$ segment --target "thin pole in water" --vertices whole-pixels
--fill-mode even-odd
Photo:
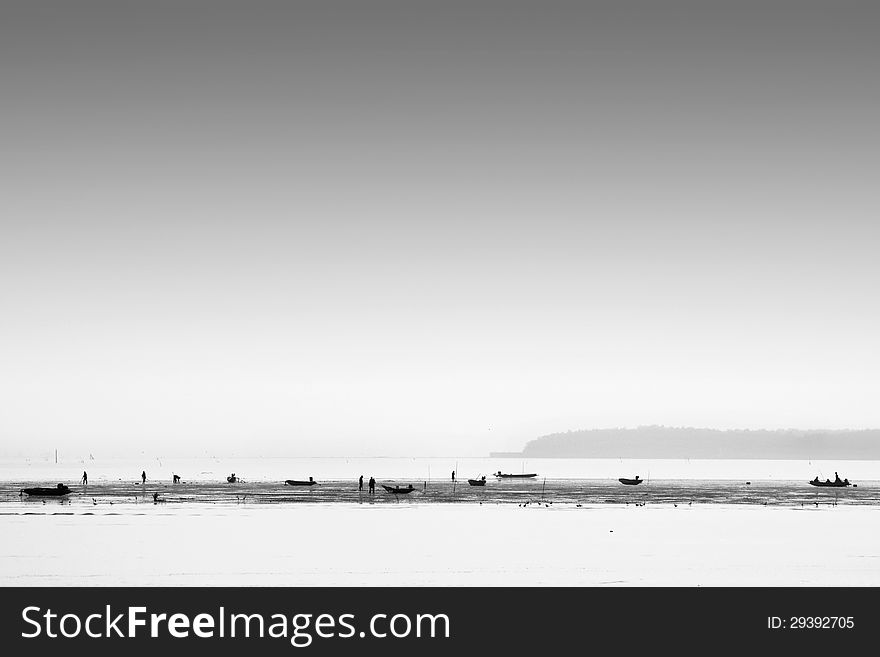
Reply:
[[[541,500],[543,504],[544,501],[544,493],[546,482],[546,478],[545,476],[542,486],[542,496]]]

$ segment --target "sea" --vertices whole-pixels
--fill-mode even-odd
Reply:
[[[0,462],[0,585],[271,586],[712,586],[878,586],[880,577],[880,461],[831,461],[429,458],[271,458],[203,457],[135,459],[7,459]],[[28,497],[21,489],[66,483],[73,492],[61,499]],[[844,488],[817,488],[807,484],[812,478],[834,479],[836,472],[854,485]],[[492,476],[495,472],[536,474],[535,478],[504,480]],[[414,486],[405,496],[386,492],[381,486]],[[285,479],[316,480],[311,487],[291,487]],[[466,479],[486,476],[486,486],[470,486]],[[643,479],[638,486],[622,485],[618,477]],[[366,489],[370,476],[378,481],[375,494]],[[364,490],[356,482],[363,474]]]

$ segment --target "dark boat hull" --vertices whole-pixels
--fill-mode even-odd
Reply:
[[[623,484],[626,485],[636,485],[641,484],[643,480],[639,479],[638,479],[619,478],[618,481]]]
[[[809,484],[814,486],[821,487],[846,487],[852,485],[850,482],[842,482],[838,483],[834,482],[820,482],[810,481]]]
[[[298,480],[286,480],[285,483],[286,485],[295,486],[311,486],[317,484],[317,482],[312,480],[308,481]]]
[[[485,479],[479,480],[469,479],[468,482],[471,486],[485,486],[486,480],[483,480]]]
[[[495,477],[502,479],[528,479],[538,477],[537,473],[530,473],[528,474],[496,474]]]
[[[386,490],[387,492],[397,494],[406,494],[412,492],[415,488],[404,488],[394,487],[383,485],[382,484],[382,488]]]
[[[26,488],[21,491],[28,495],[36,497],[61,497],[70,494],[71,490],[68,487],[60,488],[32,487],[34,488]]]

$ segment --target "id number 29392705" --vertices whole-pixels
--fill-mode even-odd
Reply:
[[[790,629],[794,630],[803,629],[838,629],[842,630],[855,628],[854,616],[793,616],[789,617],[767,616],[767,625],[768,629]]]

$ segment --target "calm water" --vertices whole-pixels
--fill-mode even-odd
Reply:
[[[835,471],[855,482],[880,480],[880,461],[731,460],[633,459],[513,459],[451,457],[424,458],[240,458],[232,457],[112,459],[62,459],[57,463],[44,459],[0,460],[0,481],[53,481],[78,482],[83,470],[88,471],[90,481],[140,481],[141,472],[146,471],[149,481],[171,481],[173,473],[180,474],[185,481],[222,482],[232,472],[249,482],[277,482],[289,479],[356,480],[358,476],[433,482],[450,480],[451,471],[456,469],[459,479],[489,475],[499,470],[512,473],[535,472],[542,479],[614,479],[639,475],[644,479],[687,480],[748,480],[752,481],[809,480],[816,476],[833,479]]]
[[[724,461],[519,460],[449,459],[213,459],[73,462],[7,461],[0,466],[0,585],[325,585],[329,586],[390,585],[593,585],[774,585],[880,585],[880,493],[878,462]],[[415,492],[405,495],[358,493],[356,479],[359,473],[383,483],[413,484]],[[20,497],[22,487],[67,482],[74,492],[64,500]],[[835,470],[858,486],[844,489],[818,489],[806,483],[815,476],[833,478]],[[490,475],[499,469],[506,472],[531,471],[540,475],[532,480],[497,480]],[[451,470],[457,467],[460,479],[487,474],[484,489],[450,481]],[[283,479],[313,476],[320,484],[306,489],[286,486]],[[622,486],[616,478],[638,474],[646,481],[638,486]],[[89,472],[89,487],[78,485],[83,468]],[[234,485],[224,480],[233,471],[244,480]],[[181,474],[184,483],[172,485],[171,473]],[[147,484],[140,485],[140,471],[147,471]]]
[[[34,506],[34,513],[0,514],[0,585],[159,586],[199,585],[336,586],[508,586],[627,586],[724,586],[880,586],[879,506],[855,505],[789,507],[735,504],[645,505],[602,504],[597,506],[489,504],[243,504],[131,505],[118,513],[118,506],[91,509],[75,508],[51,511],[52,504]]]

